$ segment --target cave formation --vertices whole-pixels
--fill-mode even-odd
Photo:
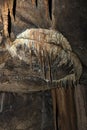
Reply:
[[[80,2],[73,0],[74,1],[66,0],[68,1],[61,0],[63,1],[51,0],[52,1],[46,0],[32,0],[28,1],[24,0],[23,1],[15,0],[0,1],[1,18],[0,27],[1,31],[0,62],[0,86],[1,96],[0,94],[1,100],[0,98],[1,113],[5,113],[6,105],[9,106],[9,110],[14,107],[15,102],[19,101],[19,96],[24,102],[28,102],[29,94],[32,95],[31,92],[38,94],[39,90],[44,96],[46,91],[50,91],[51,97],[49,95],[48,100],[42,95],[45,99],[44,100],[49,102],[50,98],[52,98],[52,109],[53,115],[51,119],[53,118],[53,122],[50,122],[55,126],[51,129],[50,124],[47,129],[64,130],[86,130],[87,117],[86,116],[86,93],[87,89],[85,87],[87,83],[86,79],[87,69],[86,70],[87,65],[87,61],[86,57],[87,53],[85,43],[86,41],[83,35],[84,33],[84,28],[86,25],[81,26],[80,19],[83,20],[86,18],[83,8],[86,8],[84,4],[80,0]],[[26,126],[26,122],[23,126],[17,123],[19,118],[15,119],[13,115],[11,124],[7,126],[7,130],[14,129],[30,129],[30,126]],[[1,123],[0,129],[3,130],[5,126],[1,121],[3,119],[6,123],[5,115],[0,117],[0,125]],[[42,129],[46,129],[44,123],[45,117],[43,116],[41,127],[39,127],[37,123],[37,129]],[[12,110],[20,112],[19,108],[12,109]],[[77,7],[81,6],[80,13]],[[23,108],[26,113],[26,104]],[[48,109],[47,105],[45,109],[43,105],[43,110]],[[24,119],[29,121],[29,116],[28,119]],[[10,122],[10,117],[8,117],[8,118]],[[33,127],[32,125],[32,129],[36,129]],[[83,38],[85,40],[82,42]],[[83,66],[83,71],[81,70]],[[43,100],[41,101],[45,104]],[[15,123],[13,125],[14,119]],[[30,98],[32,103],[31,96]],[[22,119],[19,120],[22,122]],[[24,104],[20,103],[20,105]]]

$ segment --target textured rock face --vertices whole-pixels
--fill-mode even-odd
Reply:
[[[29,2],[28,0],[26,1],[14,0],[14,4],[13,8],[15,13],[14,12],[13,16],[15,16],[15,21],[11,19],[9,27],[10,31],[10,37],[11,35],[13,40],[16,37],[13,35],[17,35],[19,33],[23,32],[25,29],[34,27],[37,28],[52,28],[58,30],[67,37],[75,52],[76,53],[78,54],[81,60],[84,65],[87,65],[86,56],[87,52],[85,47],[86,47],[86,26],[86,7],[83,1],[78,1],[80,2],[73,0],[75,1],[70,0],[64,1],[65,0],[59,1],[53,0],[50,2],[48,2],[48,0],[34,1],[30,0]],[[2,29],[2,24],[0,24],[0,28]],[[1,5],[3,4],[0,4],[0,11],[1,9]],[[50,14],[51,16],[53,18],[50,18]],[[12,14],[10,15],[12,16]],[[5,19],[4,21],[6,21]],[[10,2],[9,3],[10,5]],[[12,9],[12,6],[11,7]],[[7,29],[8,31],[8,28]],[[2,0],[0,2],[1,2]]]
[[[3,24],[3,33],[5,37],[9,37],[11,32],[11,22],[14,21],[15,16],[15,12],[13,11],[15,11],[14,7],[15,9],[15,0],[4,0],[2,1],[1,2],[1,12]]]
[[[3,91],[21,93],[27,93],[31,91],[42,91],[50,89],[55,88],[57,88],[52,90],[53,106],[54,117],[55,130],[61,127],[61,130],[64,129],[70,129],[72,128],[73,130],[77,129],[76,122],[73,127],[74,120],[75,122],[76,120],[76,116],[74,102],[73,95],[74,97],[74,91],[75,83],[78,82],[82,72],[82,67],[80,62],[76,55],[73,53],[70,45],[66,38],[60,33],[56,31],[52,30],[44,29],[27,29],[27,30],[17,36],[16,40],[10,44],[9,45],[9,41],[7,41],[6,46],[6,48],[8,51],[7,55],[8,59],[5,59],[1,57],[1,62],[6,64],[4,64],[1,68],[1,72],[5,74],[3,76],[1,73],[1,78],[0,89]],[[28,119],[23,120],[18,119],[18,115],[12,116],[11,115],[12,120],[10,123],[12,129],[14,128],[17,129],[25,129],[23,130],[29,129],[32,123],[33,122],[29,119],[31,115],[28,115]],[[40,112],[39,114],[38,121],[42,120],[41,121],[39,126],[39,129],[43,129],[46,127],[50,127],[52,128],[54,126],[48,125],[46,121],[45,123],[45,119],[47,116],[47,121],[49,121],[49,116],[48,118],[46,112],[48,108],[49,107],[46,108],[45,104],[46,100],[45,99],[45,95],[42,94],[42,116]],[[1,98],[1,112],[3,113],[5,112],[4,107],[6,102],[4,102],[5,98],[5,93],[2,93]],[[7,101],[7,105],[9,106],[9,111],[13,110],[15,115],[16,114],[14,109],[13,100],[12,101],[8,100],[10,101],[9,105]],[[22,98],[23,98],[24,102],[28,102],[27,95],[25,95],[21,94]],[[66,103],[67,96],[70,96],[69,104]],[[70,113],[66,110],[66,105],[69,105]],[[17,98],[17,97],[11,94],[11,98],[13,96],[16,102]],[[49,123],[51,123],[53,118],[51,116],[51,119]],[[24,110],[24,113],[26,110],[27,105]],[[5,51],[4,56],[6,56],[6,52]],[[37,107],[35,111],[34,113],[36,113],[37,109]],[[20,109],[18,109],[19,114],[20,113]],[[74,114],[74,116],[73,117],[70,115]],[[63,117],[61,113],[61,112],[63,112]],[[13,124],[13,121],[15,121],[15,124]],[[64,123],[64,126],[62,126],[62,123]],[[10,126],[7,126],[9,130]],[[57,123],[58,120],[62,120],[60,121]],[[1,124],[4,125],[4,122]],[[37,119],[35,116],[35,120]],[[65,122],[66,120],[67,118],[67,122]],[[23,110],[23,105],[22,108]],[[72,105],[72,110],[71,108]],[[56,107],[57,109],[54,108]],[[25,114],[24,117],[25,119]],[[64,120],[63,118],[64,115]]]
[[[6,42],[6,47],[8,51],[9,55],[5,52],[3,56],[5,56],[2,58],[1,56],[1,61],[2,63],[6,62],[5,63],[4,67],[1,68],[1,72],[4,73],[4,76],[1,74],[1,82],[0,87],[3,92],[3,90],[15,92],[20,91],[20,92],[25,91],[23,92],[32,91],[36,91],[45,90],[49,89],[60,86],[61,87],[68,87],[71,83],[71,87],[80,81],[79,80],[79,79],[82,73],[82,67],[80,62],[77,56],[73,53],[70,45],[66,38],[60,33],[56,31],[52,30],[44,29],[27,29],[27,30],[17,36],[16,40],[10,44]],[[4,77],[5,77],[6,77],[6,81],[4,81]],[[12,88],[12,82],[13,84],[13,91]],[[4,82],[8,83],[4,85]],[[5,57],[8,56],[8,59],[6,58]],[[26,86],[30,86],[29,88]],[[18,79],[15,78],[19,77],[18,78]],[[24,86],[25,90],[23,88]],[[26,66],[27,68],[24,67]],[[42,79],[42,84],[41,82]]]
[[[87,93],[86,95],[87,90],[86,85],[87,87],[87,57],[87,48],[86,50],[87,45],[86,43],[87,41],[86,34],[87,13],[86,0],[85,1],[81,0],[80,1],[76,0],[60,0],[62,1],[56,0],[29,0],[13,0],[15,1],[16,13],[15,21],[10,20],[11,24],[10,32],[11,40],[15,38],[14,34],[17,35],[22,32],[28,28],[50,28],[58,30],[67,37],[72,47],[74,52],[77,53],[83,65],[83,74],[81,78],[80,83],[85,85],[83,85],[82,84],[80,88],[79,85],[75,91],[75,101],[73,98],[73,94],[74,96],[73,90],[69,90],[65,91],[59,90],[55,92],[57,96],[56,95],[57,99],[63,99],[61,104],[61,100],[57,100],[61,107],[58,107],[58,109],[62,109],[61,108],[63,104],[65,106],[61,113],[56,113],[61,115],[61,117],[62,118],[58,119],[60,122],[60,129],[62,129],[67,128],[67,130],[68,130],[72,123],[70,122],[77,122],[78,118],[78,129],[81,130],[86,130],[87,125],[86,121],[87,117],[86,118],[87,103],[86,98],[87,100]],[[13,125],[12,123],[8,125],[8,113],[5,113],[5,121],[3,121],[4,113],[3,113],[2,117],[0,114],[1,122],[0,128],[3,130],[4,129],[11,129],[13,130]],[[73,118],[73,114],[71,116],[72,107],[72,103],[70,105],[70,101],[75,103],[76,100],[77,114],[77,118],[74,116],[74,121],[70,119]],[[0,34],[2,34],[3,24],[1,18],[0,21],[0,29],[1,33]],[[66,125],[68,121],[70,125],[69,127],[68,125],[64,128],[65,125],[61,128],[61,124],[65,123],[66,120]],[[33,130],[42,128],[40,127],[36,128],[34,127],[35,125],[32,126],[27,129],[33,129]],[[5,52],[5,61],[7,60],[9,55],[8,52]],[[16,126],[16,124],[14,129],[19,128],[20,128],[21,125]],[[0,41],[3,41],[5,44],[5,40],[2,40],[2,37],[0,37]],[[12,114],[11,118],[9,116],[9,123],[13,116]],[[3,1],[4,0],[0,0],[0,11],[1,9],[1,1]],[[70,118],[64,118],[64,115],[68,116]],[[35,108],[40,104],[36,103]],[[37,97],[34,97],[34,101],[36,101]],[[12,120],[14,121],[12,122],[16,122],[16,118]],[[49,126],[49,128],[45,127],[47,130],[52,127]],[[16,105],[20,104],[20,100]],[[6,20],[9,18],[6,15]],[[6,27],[6,32],[9,29]],[[3,64],[2,64],[1,68],[5,65]],[[26,110],[24,112],[24,110],[20,113],[24,113]],[[17,94],[15,97],[19,97]],[[20,110],[18,108],[18,114]],[[34,111],[30,111],[31,114]],[[75,127],[75,124],[71,125]],[[8,25],[7,21],[6,24],[6,26]],[[2,59],[1,63],[3,61],[3,57]],[[42,123],[42,127],[43,125],[45,123]],[[61,119],[64,119],[64,120],[61,121]],[[25,105],[26,107],[27,109],[27,105]],[[72,128],[75,130],[74,127]],[[9,67],[9,68],[13,69],[10,67]],[[76,112],[72,112],[73,113],[75,113]],[[7,32],[6,35],[7,37]],[[1,51],[0,54],[2,53]],[[15,100],[16,101],[19,99]],[[26,118],[26,113],[25,116]],[[20,119],[21,121],[21,116]],[[23,123],[24,125],[24,120]],[[7,121],[7,126],[6,124]]]
[[[51,100],[50,93],[48,92],[43,93],[43,95],[40,91],[39,93],[22,94],[16,94],[14,95],[10,93],[6,95],[6,102],[4,107],[4,111],[1,115],[0,113],[0,130],[31,130],[39,130],[44,129],[48,130],[50,128],[52,130],[53,130],[53,121],[52,110],[51,101],[50,99],[50,103],[48,102],[49,96]],[[9,103],[8,100],[10,101]],[[9,99],[7,98],[9,97]]]

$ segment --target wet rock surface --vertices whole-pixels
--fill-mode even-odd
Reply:
[[[4,109],[2,113],[0,113],[0,130],[30,130],[42,130],[42,129],[46,130],[50,129],[51,130],[53,129],[53,124],[52,107],[52,101],[50,97],[50,92],[42,92],[44,93],[38,92],[40,93],[21,94],[15,94],[17,93],[12,94],[12,93],[7,94],[7,100],[6,98]],[[10,100],[9,101],[9,102],[6,101]],[[9,96],[9,100],[8,98]]]
[[[31,27],[38,28],[52,28],[58,30],[67,37],[75,53],[77,53],[82,63],[84,68],[81,82],[81,86],[76,89],[76,93],[77,97],[75,97],[75,98],[77,106],[78,115],[77,113],[78,118],[79,130],[86,130],[87,128],[86,122],[85,124],[87,117],[87,93],[87,68],[87,43],[86,45],[87,39],[86,33],[87,31],[87,1],[79,0],[81,1],[75,0],[71,0],[63,1],[65,0],[58,1],[60,0],[54,0],[54,5],[52,5],[53,11],[54,16],[51,19],[52,16],[51,12],[52,12],[46,2],[43,2],[46,0],[40,0],[36,3],[35,4],[35,0],[22,0],[24,1],[17,0],[16,12],[15,23],[12,24],[12,31],[13,31],[15,35],[22,32],[28,28],[33,28]],[[25,119],[27,116],[26,113],[29,113],[29,119],[31,115],[29,111],[30,105],[31,106],[30,104],[26,104],[20,96],[17,95],[14,97],[18,99],[16,100],[15,98],[16,105],[12,105],[15,107],[9,106],[13,103],[8,103],[6,104],[11,104],[4,107],[4,112],[0,114],[0,130],[10,130],[21,129],[21,125],[24,129],[28,129],[29,126],[29,130],[39,130],[43,128],[43,129],[50,130],[53,126],[50,127],[51,123],[48,127],[44,127],[46,128],[40,127],[41,125],[36,125],[32,127],[28,125],[27,126],[27,122],[30,123],[30,119],[29,121],[28,118]],[[35,100],[42,96],[37,94],[36,95],[38,96],[33,95],[34,102],[35,101],[36,101],[35,105],[31,107],[33,110],[37,111],[38,106],[40,107],[41,102]],[[1,18],[0,19],[0,36],[2,35],[3,24]],[[4,0],[0,0],[0,14],[1,12],[1,1],[3,1]],[[41,116],[41,112],[39,112],[39,115],[38,119],[42,119],[40,117]],[[49,114],[49,110],[46,106],[47,112]],[[0,37],[0,43],[2,41],[2,37]],[[32,95],[28,97],[31,99]],[[54,22],[50,20],[50,19],[54,20]],[[34,112],[30,110],[30,112],[32,112],[33,113]],[[37,119],[36,115],[34,117]],[[50,10],[50,14],[48,11]],[[49,17],[49,13],[50,15],[51,17]],[[53,25],[52,27],[52,23],[54,23]],[[49,121],[48,117],[47,121]],[[27,127],[24,125],[25,123]],[[3,67],[4,65],[0,66]],[[23,120],[24,117],[25,120]],[[21,108],[23,107],[24,109]],[[52,119],[51,117],[50,120]],[[49,124],[48,122],[46,123]],[[43,122],[42,124],[43,127]],[[16,124],[18,125],[13,125]],[[29,105],[29,107],[27,107]]]

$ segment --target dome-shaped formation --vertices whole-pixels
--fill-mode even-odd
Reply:
[[[31,82],[27,82],[28,86],[30,86],[30,88],[35,81],[34,87],[35,85],[40,87],[35,87],[35,88],[37,91],[42,90],[51,89],[51,87],[58,87],[58,85],[63,87],[64,86],[72,86],[76,84],[76,82],[78,82],[82,72],[82,67],[80,62],[77,56],[73,53],[70,45],[66,38],[60,33],[56,31],[52,30],[42,29],[27,29],[22,33],[17,36],[16,40],[12,43],[11,48],[8,44],[7,47],[7,48],[13,58],[12,62],[14,63],[14,58],[18,58],[19,60],[16,62],[15,60],[15,64],[14,66],[17,68],[18,64],[20,69],[17,72],[19,77],[18,80],[21,79],[23,79],[19,81],[22,85],[24,79],[24,83],[26,79],[28,81],[33,81],[30,83]],[[41,87],[41,84],[44,85],[44,83],[48,85],[45,86],[45,88]],[[23,66],[27,66],[27,70],[26,71],[26,67],[21,67],[24,65],[22,64],[26,64]],[[43,82],[41,83],[40,84],[40,79]],[[22,63],[18,63],[19,61]]]

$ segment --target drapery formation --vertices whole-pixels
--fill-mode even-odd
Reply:
[[[70,43],[73,47],[76,43],[76,48],[72,50],[77,53],[85,66],[87,66],[87,62],[85,60],[86,53],[85,48],[83,49],[82,50],[79,46],[80,43],[76,41],[80,37],[78,27],[79,29],[78,17],[76,13],[78,11],[75,11],[75,16],[74,18],[71,11],[75,9],[70,5],[76,6],[77,9],[77,2],[73,1],[73,3],[68,0],[67,2],[62,0],[63,1],[54,0],[48,1],[50,0],[35,0],[25,1],[15,0],[10,1],[10,0],[6,1],[4,0],[2,6],[2,18],[4,34],[5,37],[12,36],[11,32],[15,33],[14,29],[11,24],[14,24],[14,19],[16,6],[16,2],[18,3],[17,6],[17,16],[16,23],[15,28],[17,25],[16,34],[18,33],[17,31],[21,32],[21,27],[23,33],[18,36],[14,41],[14,42],[9,41],[9,38],[6,38],[6,41],[4,41],[6,45],[6,50],[1,50],[0,64],[1,72],[1,82],[0,87],[1,91],[22,92],[28,92],[30,88],[28,88],[28,87],[30,83],[31,89],[30,91],[45,90],[52,88],[57,88],[52,90],[53,104],[55,125],[55,129],[68,130],[69,129],[77,130],[77,117],[80,123],[81,120],[77,114],[76,109],[74,95],[74,89],[73,84],[75,87],[77,83],[78,85],[78,79],[80,78],[81,72],[82,69],[79,61],[77,57],[72,51],[70,46],[65,38],[59,33],[51,30],[52,29],[61,30],[69,39]],[[45,30],[40,32],[36,31],[34,35],[35,39],[37,40],[35,40],[28,36],[27,38],[23,39],[23,35],[22,37],[20,36],[30,30],[23,32],[23,29],[32,27],[31,25],[38,28],[42,27],[43,28],[52,28],[47,33],[49,38],[48,42],[44,41],[45,44],[43,44],[43,40],[40,39],[36,36],[42,34],[41,38],[44,39],[44,35],[46,32]],[[27,70],[27,73],[24,67],[23,69],[23,65],[25,65],[30,71],[34,70],[36,72],[32,74],[37,74],[37,71],[40,71],[39,76],[43,75],[43,76],[39,78],[40,77],[35,78],[34,76],[30,81],[26,81],[31,78],[26,76],[28,72]],[[33,43],[35,43],[36,47],[35,45],[36,50],[34,52],[33,49]],[[29,56],[31,60],[29,61],[27,57]],[[57,51],[59,55],[56,58]],[[49,32],[53,33],[52,34],[51,37]],[[39,43],[37,39],[36,39],[37,37],[40,41]],[[60,66],[56,66],[59,62]],[[7,66],[7,68],[2,69],[2,68]],[[58,43],[57,41],[63,41]],[[35,59],[36,57],[36,61],[33,63]],[[11,68],[12,71],[8,70]],[[16,70],[18,73],[15,74]],[[47,82],[50,80],[52,82]],[[37,63],[37,66],[34,65]],[[46,80],[41,80],[44,79],[46,78]],[[27,13],[25,12],[29,12],[29,14]],[[54,54],[53,50],[55,50]],[[82,122],[83,124],[83,120],[82,118]],[[27,25],[32,24],[29,26]],[[30,52],[26,52],[29,51],[30,49]],[[70,18],[73,17],[72,19]],[[18,23],[20,22],[21,24]],[[3,39],[2,42],[3,44]],[[46,66],[48,67],[43,67]],[[3,74],[2,72],[3,69]],[[58,69],[58,74],[57,72]],[[24,77],[23,75],[24,72]],[[3,106],[3,101],[2,104]],[[83,105],[84,107],[84,102]],[[75,116],[77,115],[78,117]]]
[[[16,40],[14,42],[8,41],[7,40],[6,47],[8,53],[5,52],[3,56],[0,60],[0,63],[4,63],[12,57],[13,58],[17,58],[23,61],[27,64],[28,64],[28,71],[30,71],[26,74],[29,75],[31,77],[33,76],[38,78],[36,79],[42,79],[42,80],[50,85],[51,84],[58,87],[57,85],[59,85],[65,87],[70,84],[72,86],[73,86],[77,83],[79,83],[79,79],[81,75],[82,71],[82,67],[80,62],[76,55],[73,53],[70,45],[66,38],[60,33],[56,31],[44,29],[27,29],[27,30],[17,36]],[[13,64],[15,63],[11,63],[9,64]],[[18,74],[18,75],[22,76],[19,74]]]
[[[64,129],[65,127],[65,130],[68,129],[72,128],[73,130],[77,129],[77,125],[74,122],[76,118],[75,112],[74,99],[74,88],[79,83],[79,79],[82,73],[82,67],[80,62],[77,56],[73,53],[70,45],[66,38],[60,33],[56,31],[44,29],[27,29],[27,30],[17,36],[16,40],[14,42],[8,41],[7,40],[6,47],[7,52],[8,50],[7,57],[7,58],[0,59],[1,66],[1,70],[2,74],[1,77],[0,90],[2,91],[27,93],[30,91],[43,91],[51,89],[52,93],[53,103],[54,118],[55,130],[59,129],[61,126],[61,130]],[[67,96],[70,96],[69,102],[69,106],[70,112],[68,115],[68,112],[66,108],[68,100],[67,101]],[[61,111],[62,113],[67,115],[64,115],[64,120],[61,114]],[[62,127],[62,123],[65,123],[63,128]],[[71,114],[75,114],[73,118]],[[1,104],[1,108],[3,108],[2,105],[4,104]],[[9,70],[11,67],[11,71]],[[67,122],[65,122],[66,120],[67,118]],[[6,58],[6,55],[2,55],[5,56]],[[25,67],[26,65],[27,69]],[[3,66],[1,65],[4,64]],[[71,122],[70,124],[68,123]]]

